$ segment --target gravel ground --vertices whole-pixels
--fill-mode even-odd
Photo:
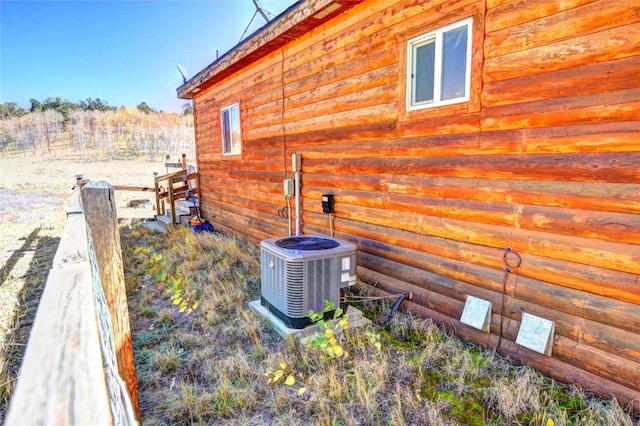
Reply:
[[[153,171],[165,173],[162,160],[154,163],[133,161],[95,162],[83,161],[69,153],[57,152],[53,155],[16,155],[0,158],[0,424],[4,423],[5,413],[18,375],[18,371],[41,294],[64,228],[66,204],[71,196],[76,174],[81,173],[89,180],[105,180],[115,185],[153,186]],[[119,217],[153,217],[153,208],[137,209],[125,208],[130,199],[153,198],[153,194],[134,192],[116,192],[116,202]]]

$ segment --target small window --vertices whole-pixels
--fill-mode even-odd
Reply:
[[[469,100],[470,83],[471,41],[472,17],[409,40],[407,54],[408,61],[407,72],[407,109],[412,110],[464,102]]]
[[[236,103],[221,109],[221,119],[222,141],[223,154],[228,155],[241,154],[241,138],[240,117],[239,104]]]

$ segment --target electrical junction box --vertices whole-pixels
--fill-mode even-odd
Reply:
[[[287,197],[291,197],[295,195],[294,183],[294,179],[285,179],[283,182],[284,196]]]
[[[323,194],[322,197],[322,203],[323,213],[334,213],[334,203],[335,203],[333,194]]]

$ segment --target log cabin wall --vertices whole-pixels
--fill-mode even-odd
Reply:
[[[322,213],[320,194],[335,193],[335,236],[358,244],[359,277],[387,292],[413,291],[414,299],[404,305],[451,328],[464,338],[485,345],[566,382],[576,382],[603,396],[615,395],[624,403],[640,399],[640,25],[640,9],[636,2],[617,0],[536,1],[492,0],[376,1],[365,1],[277,48],[194,95],[198,162],[203,196],[203,214],[219,228],[255,239],[287,235],[287,221],[276,214],[285,205],[281,180],[291,176],[291,153],[302,154],[302,233],[329,233],[328,217]],[[407,40],[469,17],[473,17],[470,95],[468,102],[413,111],[405,107]],[[525,348],[515,342],[524,311],[556,322],[551,358]],[[241,107],[242,155],[221,155],[220,108],[237,102]],[[490,334],[481,332],[458,321],[468,294],[493,302]],[[520,255],[523,262],[505,279],[503,257],[508,246]]]

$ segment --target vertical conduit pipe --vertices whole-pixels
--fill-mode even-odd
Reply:
[[[298,236],[300,235],[301,221],[301,201],[300,190],[301,162],[301,158],[300,154],[292,154],[292,170],[294,171],[294,175],[295,209],[295,235]]]
[[[300,236],[301,220],[301,208],[300,185],[300,178],[301,172],[296,170],[295,175],[295,212],[296,216],[295,225],[295,232],[296,236]]]
[[[288,229],[288,236],[291,237],[292,235],[292,220],[291,211],[290,196],[288,196],[286,197],[287,207]]]

